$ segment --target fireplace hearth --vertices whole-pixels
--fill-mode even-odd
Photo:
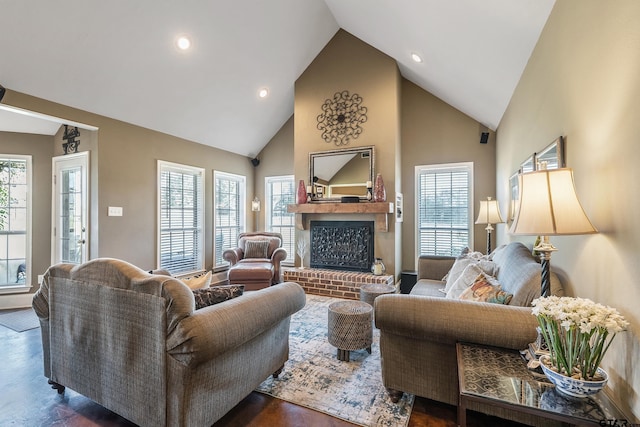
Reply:
[[[310,267],[315,268],[350,271],[369,272],[374,258],[374,221],[310,221]]]

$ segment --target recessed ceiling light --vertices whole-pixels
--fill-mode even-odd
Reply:
[[[423,60],[422,60],[421,56],[414,52],[411,55],[412,60],[417,63],[422,63]]]
[[[269,92],[267,88],[263,88],[259,90],[258,94],[260,98],[264,98],[268,96]]]
[[[186,50],[190,48],[191,46],[191,40],[186,36],[181,36],[176,39],[176,43],[177,47],[181,50]]]

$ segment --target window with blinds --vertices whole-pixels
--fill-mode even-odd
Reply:
[[[472,190],[473,163],[457,163],[455,164],[420,166],[416,166],[416,201],[417,251],[418,255],[456,256],[466,247],[470,246],[472,229]]]
[[[246,177],[217,171],[214,171],[214,216],[215,220],[214,227],[214,268],[219,268],[227,266],[228,262],[223,259],[222,255],[225,249],[237,247],[238,235],[245,230],[245,197]]]
[[[204,194],[203,169],[189,166],[160,161],[158,165],[159,175],[159,237],[158,264],[159,268],[168,270],[174,275],[203,270],[203,252]]]
[[[31,277],[29,276],[31,260],[31,187],[32,160],[31,156],[1,154],[0,159],[0,290],[7,289],[27,288],[31,287]]]
[[[287,259],[282,263],[289,264],[293,264],[295,253],[294,249],[295,235],[295,214],[287,211],[287,205],[295,203],[295,184],[293,175],[283,176],[265,177],[266,211],[266,226],[268,231],[280,233],[283,239],[283,247],[287,252]]]

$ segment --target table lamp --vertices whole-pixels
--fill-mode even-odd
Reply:
[[[568,168],[544,170],[520,174],[519,179],[520,196],[517,210],[509,233],[517,235],[532,235],[541,236],[541,241],[533,249],[541,254],[542,271],[541,276],[541,295],[545,297],[550,295],[550,263],[551,253],[557,250],[549,241],[549,236],[556,235],[572,235],[597,233],[597,231],[586,215],[576,195],[572,169]]]
[[[474,224],[487,224],[486,230],[487,232],[487,256],[491,251],[491,233],[494,229],[492,224],[505,223],[501,216],[497,200],[492,200],[492,197],[487,197],[487,200],[481,200],[480,205],[479,214]]]

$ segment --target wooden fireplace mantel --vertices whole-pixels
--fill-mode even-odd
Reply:
[[[296,227],[301,230],[305,230],[306,216],[309,214],[374,214],[375,230],[381,232],[388,232],[388,214],[392,211],[391,202],[373,202],[351,203],[327,202],[312,202],[304,204],[291,204],[287,206],[288,212],[296,214]]]

